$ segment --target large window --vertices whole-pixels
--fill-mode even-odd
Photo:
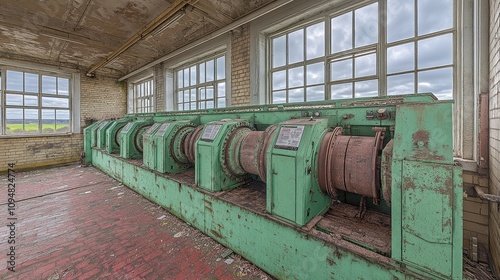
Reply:
[[[174,95],[176,99],[177,110],[192,110],[199,109],[220,108],[226,106],[226,83],[225,60],[225,55],[218,55],[218,56],[203,60],[199,62],[184,66],[174,70],[175,75],[175,79]]]
[[[6,69],[0,70],[0,85],[1,133],[2,135],[45,134],[67,133],[71,131],[71,76],[57,75],[32,71],[26,71]]]
[[[134,83],[133,84],[133,93],[134,113],[145,113],[154,112],[154,101],[153,80],[153,76],[144,80]]]
[[[370,2],[337,12],[317,20],[272,34],[268,37],[269,49],[269,99],[271,103],[280,103],[404,94],[432,92],[440,99],[454,99],[453,90],[456,74],[454,70],[456,64],[454,50],[456,42],[455,25],[453,18],[455,0],[382,0]]]

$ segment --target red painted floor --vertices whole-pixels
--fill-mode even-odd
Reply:
[[[0,228],[0,279],[201,279],[269,279],[269,276],[236,254],[224,257],[228,250],[199,231],[187,225],[160,207],[150,202],[93,167],[80,167],[75,165],[18,173],[16,177],[15,248],[15,273],[7,269],[8,254],[12,245],[8,243],[8,238],[11,233],[7,225],[14,220],[8,220],[7,191],[7,174],[0,175],[0,224],[5,225]]]

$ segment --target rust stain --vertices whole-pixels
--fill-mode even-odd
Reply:
[[[45,144],[40,144],[28,145],[27,148],[28,151],[32,151],[34,153],[38,153],[43,150],[52,149],[58,149],[62,148],[62,143],[47,143]]]
[[[224,237],[218,232],[214,230],[211,230],[212,234],[214,234],[217,238],[224,239]]]
[[[429,132],[425,130],[419,130],[412,134],[412,138],[415,143],[421,141],[427,143],[429,140]]]

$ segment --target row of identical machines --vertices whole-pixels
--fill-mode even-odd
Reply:
[[[158,204],[279,279],[462,279],[462,183],[461,168],[454,165],[452,145],[452,103],[438,100],[431,94],[382,98],[367,98],[297,104],[239,107],[198,111],[133,114],[117,120],[101,120],[86,128],[84,150],[86,163],[97,167],[148,199]]]

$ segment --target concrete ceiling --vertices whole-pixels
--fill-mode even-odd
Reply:
[[[32,61],[36,61],[75,67],[85,71],[118,49],[128,40],[173,4],[177,0],[131,0],[127,1],[111,0],[103,1],[89,0],[0,0],[0,57]],[[202,37],[275,0],[200,0],[185,6],[185,14],[156,36],[146,36],[111,62],[96,72],[117,77],[128,73],[176,49]]]

